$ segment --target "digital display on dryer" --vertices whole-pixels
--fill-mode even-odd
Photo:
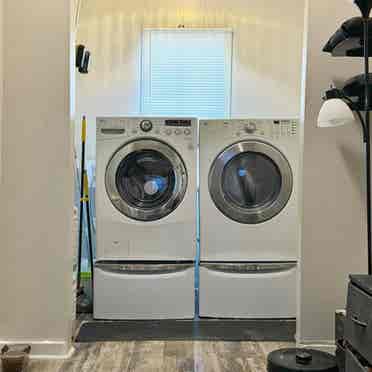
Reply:
[[[165,126],[178,127],[191,127],[192,123],[192,121],[187,119],[168,119],[170,120],[165,120]]]

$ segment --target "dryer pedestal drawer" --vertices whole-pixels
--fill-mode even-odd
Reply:
[[[355,285],[351,282],[349,286],[347,304],[347,317],[345,325],[345,339],[358,353],[372,365],[372,296]]]
[[[200,263],[200,274],[199,311],[201,317],[228,318],[295,318],[297,303],[297,263]]]
[[[111,263],[107,262],[95,264],[94,273],[94,319],[120,320],[135,319],[139,320],[154,319],[192,319],[195,313],[194,278],[195,271],[193,263],[187,264],[153,264]]]

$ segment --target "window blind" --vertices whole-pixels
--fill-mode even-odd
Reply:
[[[196,116],[200,118],[219,118],[230,117],[231,77],[232,31],[226,30],[165,29],[161,30],[149,29],[144,31],[144,38],[142,56],[142,84],[141,89],[142,101],[142,113],[149,115],[186,116]]]

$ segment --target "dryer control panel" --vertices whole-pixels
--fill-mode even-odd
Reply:
[[[256,137],[262,137],[272,139],[277,139],[295,137],[298,135],[298,129],[299,121],[295,119],[267,120],[263,119],[233,119],[229,120],[202,120],[200,123],[201,126],[210,126],[212,131],[214,127],[216,131],[224,131],[226,136],[243,138]]]
[[[190,140],[196,137],[197,133],[198,122],[197,119],[191,118],[166,118],[134,117],[102,117],[97,119],[97,140],[104,140],[112,138],[117,138],[118,136],[127,137],[154,136],[159,137],[181,139]]]

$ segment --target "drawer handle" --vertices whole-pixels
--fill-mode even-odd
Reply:
[[[353,316],[352,319],[353,322],[357,325],[363,328],[367,328],[368,326],[368,324],[366,322],[360,321],[357,317]]]

